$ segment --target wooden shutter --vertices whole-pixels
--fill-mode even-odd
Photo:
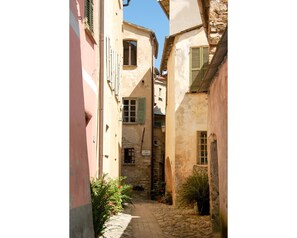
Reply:
[[[206,63],[208,63],[209,58],[208,47],[203,47],[203,64]]]
[[[190,63],[191,67],[190,78],[190,86],[194,81],[197,76],[198,76],[201,65],[200,48],[191,48]]]
[[[208,47],[203,47],[203,53],[201,55],[201,68],[202,74],[200,74],[200,76],[199,80],[202,80],[206,72],[207,66],[208,68],[209,55],[208,51]]]
[[[93,0],[85,0],[85,4],[84,13],[86,20],[88,26],[90,31],[93,32]]]
[[[144,124],[145,123],[146,109],[146,98],[138,98],[137,103],[138,101],[137,117],[137,122],[141,124]]]

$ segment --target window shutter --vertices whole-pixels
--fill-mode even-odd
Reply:
[[[204,47],[203,50],[203,63],[208,63],[209,59],[208,47]]]
[[[192,69],[193,69],[197,68],[196,69],[201,67],[200,56],[200,48],[192,48]]]
[[[85,0],[84,5],[85,5],[84,8],[84,14],[86,19],[87,25],[88,23],[89,29],[92,33],[93,31],[93,1],[91,0]]]
[[[145,122],[145,116],[146,112],[145,114],[146,108],[146,98],[138,98],[137,103],[138,101],[137,117],[137,122],[141,124],[144,124]]]
[[[201,48],[191,48],[191,54],[190,59],[191,71],[190,86],[194,81],[197,76],[198,76],[200,67],[201,67],[200,49]]]

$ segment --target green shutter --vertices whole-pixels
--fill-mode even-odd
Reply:
[[[93,0],[85,0],[84,3],[85,3],[84,6],[85,6],[84,9],[84,14],[86,21],[86,22],[88,26],[90,31],[93,32]]]
[[[203,47],[203,64],[206,63],[208,63],[209,58],[208,47]]]
[[[138,102],[137,117],[137,122],[141,124],[144,124],[145,122],[145,116],[146,112],[145,114],[146,108],[146,98],[138,98]]]
[[[200,52],[200,48],[192,48],[192,69],[196,69],[201,67]]]
[[[201,52],[200,48],[191,48],[190,59],[190,86],[194,82],[199,73],[201,66]]]

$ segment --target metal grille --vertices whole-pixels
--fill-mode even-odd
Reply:
[[[208,163],[207,154],[207,131],[198,131],[198,164],[206,165]]]
[[[129,164],[133,164],[135,163],[134,148],[125,148],[124,151],[124,163]]]

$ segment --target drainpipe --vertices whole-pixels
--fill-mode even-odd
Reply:
[[[151,105],[152,111],[152,118],[151,123],[152,121],[151,132],[151,190],[153,190],[154,186],[153,182],[153,178],[154,172],[153,174],[154,168],[154,52],[155,50],[154,37],[155,36],[151,35],[152,45],[153,46],[152,49],[153,49],[152,54],[152,86],[151,95],[151,99],[152,107]]]
[[[100,55],[99,61],[100,66],[99,79],[99,98],[98,96],[99,103],[98,101],[99,107],[99,116],[98,120],[99,128],[99,159],[98,163],[99,171],[99,176],[103,176],[103,127],[104,119],[103,115],[104,109],[104,0],[100,0],[100,12],[99,10],[100,18],[99,37],[99,41],[100,47],[99,45]]]

